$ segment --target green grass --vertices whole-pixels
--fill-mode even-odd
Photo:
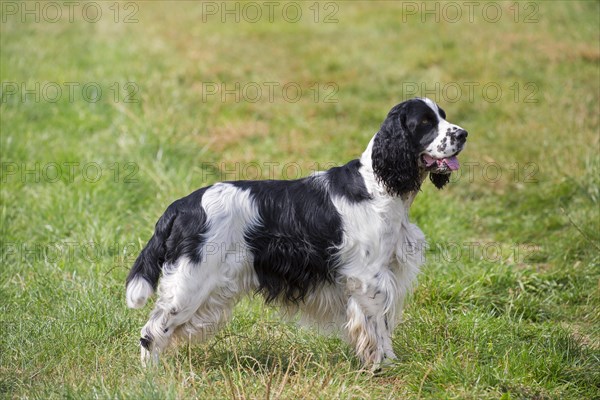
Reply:
[[[538,2],[535,24],[522,21],[534,9],[521,2],[518,24],[509,3],[500,3],[505,17],[494,24],[485,20],[477,7],[473,24],[465,14],[459,23],[422,21],[397,2],[340,2],[335,24],[314,23],[310,3],[302,3],[305,19],[291,24],[276,15],[274,23],[221,23],[218,15],[203,22],[201,4],[140,2],[135,24],[114,23],[110,3],[101,3],[104,15],[96,24],[84,21],[79,7],[72,23],[65,8],[62,21],[49,24],[2,13],[0,46],[2,179],[1,184],[2,251],[0,277],[0,396],[8,398],[324,398],[600,399],[600,297],[599,2]],[[156,372],[139,367],[138,334],[151,307],[135,312],[124,306],[124,279],[133,260],[151,234],[154,223],[170,202],[218,179],[218,169],[273,162],[276,177],[287,176],[281,166],[294,162],[307,175],[315,165],[340,164],[359,156],[391,106],[405,98],[411,82],[434,89],[437,81],[442,86],[453,83],[497,83],[504,93],[498,102],[486,101],[480,90],[453,103],[441,92],[430,94],[447,112],[450,120],[469,130],[469,145],[461,157],[463,175],[441,193],[428,185],[416,200],[410,215],[429,238],[428,260],[406,309],[405,320],[395,332],[394,348],[400,362],[377,377],[363,371],[345,343],[281,321],[275,310],[264,308],[258,299],[246,299],[237,306],[232,323],[213,340],[169,352]],[[260,101],[221,101],[218,95],[203,101],[202,83],[297,83],[306,91],[298,103],[286,102],[279,93],[271,103],[264,91]],[[11,82],[31,88],[54,81],[63,87],[63,96],[55,103],[6,93]],[[115,82],[123,86],[134,81],[136,104],[113,100]],[[97,82],[104,92],[94,104],[81,98],[81,85]],[[337,84],[336,103],[324,102],[329,81]],[[71,102],[64,82],[80,83]],[[60,177],[51,176],[50,162],[64,167]],[[33,169],[38,162],[41,174],[20,175],[24,168]],[[317,103],[313,101],[312,83],[321,86]],[[79,163],[71,177],[63,163]],[[535,103],[525,103],[532,82]],[[500,179],[494,179],[490,165],[503,171]],[[102,177],[93,183],[96,165],[102,168]],[[120,20],[132,10],[121,8]],[[472,177],[465,174],[472,162]]]

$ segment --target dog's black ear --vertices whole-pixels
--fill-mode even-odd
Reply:
[[[438,108],[439,113],[442,118],[445,119],[446,119],[446,114],[445,112],[441,107],[437,106]]]
[[[450,174],[445,174],[431,173],[430,172],[429,177],[432,183],[439,189],[441,189],[449,182],[450,178]]]
[[[374,172],[377,178],[391,195],[399,195],[413,191],[419,191],[421,183],[416,149],[409,136],[406,125],[406,111],[404,105],[392,109],[375,137],[372,150],[372,163]]]

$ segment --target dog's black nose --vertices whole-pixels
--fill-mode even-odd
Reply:
[[[468,136],[468,132],[462,128],[455,133],[457,139],[462,141],[466,140],[467,136]]]

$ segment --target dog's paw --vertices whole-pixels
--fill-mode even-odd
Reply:
[[[394,356],[385,356],[381,361],[376,363],[371,366],[370,370],[375,376],[382,375],[391,370],[398,364],[398,359]]]

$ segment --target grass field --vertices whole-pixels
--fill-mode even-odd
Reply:
[[[313,398],[600,399],[600,177],[599,108],[600,78],[600,5],[597,1],[460,3],[382,2],[277,3],[271,15],[266,3],[178,2],[84,2],[69,9],[62,2],[1,2],[1,145],[0,396],[8,398]],[[208,343],[185,346],[167,354],[156,372],[139,367],[139,331],[150,309],[127,310],[124,297],[124,278],[167,204],[195,189],[222,179],[292,178],[358,157],[391,107],[406,98],[425,95],[439,102],[451,120],[469,130],[468,146],[460,158],[463,172],[441,193],[427,184],[410,213],[429,239],[428,259],[393,341],[400,362],[378,376],[362,371],[351,350],[341,341],[280,320],[277,313],[252,297],[239,304],[229,327]]]

